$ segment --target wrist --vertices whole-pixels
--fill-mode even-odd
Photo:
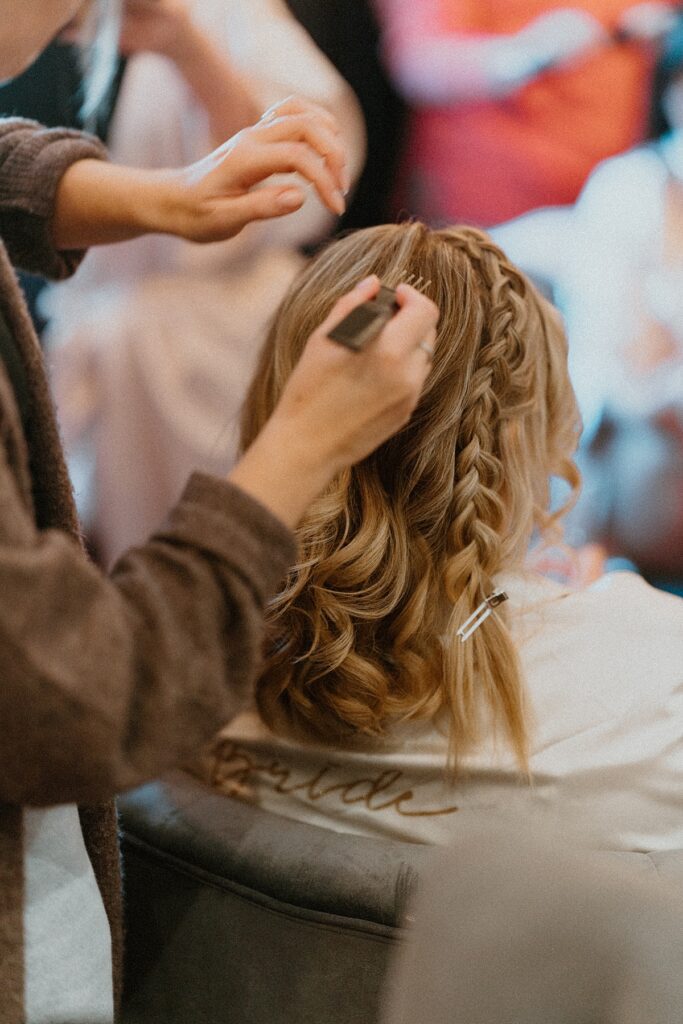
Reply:
[[[299,429],[295,423],[283,417],[279,419],[277,412],[268,422],[245,454],[227,478],[264,505],[284,523],[291,528],[295,528],[315,498],[323,491],[335,474],[343,468],[343,459],[335,460],[320,442],[309,432]]]
[[[93,159],[83,159],[72,164],[64,174],[57,188],[51,228],[53,244],[59,249],[79,249],[98,244],[106,244],[133,238],[148,232],[172,233],[182,205],[182,193],[177,172],[132,169]]]
[[[152,233],[172,235],[184,238],[190,213],[187,192],[187,177],[184,169],[166,169],[141,172],[138,190],[133,200],[135,207],[134,215],[140,229],[140,233]]]
[[[105,189],[109,188],[106,201],[120,223],[123,237],[136,237],[148,233],[177,234],[183,219],[185,189],[181,173],[175,170],[134,169],[110,164],[111,178],[102,182]]]

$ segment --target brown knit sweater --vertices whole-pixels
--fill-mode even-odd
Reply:
[[[26,437],[9,380],[0,364],[0,1019],[3,1024],[23,1023],[22,868],[22,806],[78,802],[86,844],[112,925],[116,984],[121,980],[121,905],[113,796],[188,758],[248,699],[260,656],[263,607],[296,554],[292,534],[260,505],[225,481],[195,474],[165,525],[147,544],[125,555],[107,579],[85,557],[39,347],[8,259],[25,269],[60,279],[74,271],[82,254],[56,252],[50,243],[49,224],[57,184],[66,167],[79,158],[104,155],[98,142],[75,132],[43,130],[28,121],[0,121],[0,259],[0,304],[24,362],[31,402]]]

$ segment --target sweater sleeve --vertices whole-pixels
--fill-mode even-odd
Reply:
[[[108,579],[90,563],[74,540],[58,530],[36,531],[5,460],[0,459],[0,803],[44,805],[63,802],[96,803],[186,760],[241,708],[250,696],[261,657],[264,606],[297,554],[293,535],[262,506],[228,482],[195,473],[163,530],[119,561]]]
[[[31,121],[13,118],[0,120],[0,233],[14,265],[26,271],[57,280],[64,279],[76,270],[84,254],[82,250],[58,251],[52,244],[50,230],[57,188],[61,177],[72,163],[85,158],[105,159],[107,150],[96,138],[80,132],[66,129],[46,129]]]

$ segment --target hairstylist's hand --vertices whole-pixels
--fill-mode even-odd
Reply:
[[[171,234],[196,242],[212,242],[232,237],[253,220],[282,216],[299,208],[303,204],[305,182],[314,187],[327,207],[338,215],[344,211],[343,193],[348,186],[344,152],[340,144],[336,121],[326,109],[308,101],[292,97],[271,108],[256,125],[243,130],[199,162],[187,168],[158,171],[132,169],[90,159],[78,161],[68,168],[58,186],[52,229],[53,243],[60,249],[76,249],[123,240],[154,232]],[[268,183],[270,175],[296,171],[304,181],[300,184]]]
[[[309,101],[292,97],[268,110],[256,125],[242,131],[201,161],[177,173],[178,199],[171,232],[193,241],[206,242],[233,236],[249,221],[281,215],[299,207],[305,199],[301,186],[265,185],[252,191],[273,173],[296,172],[313,185],[325,205],[335,214],[344,213],[344,194],[349,185],[345,164],[345,156],[339,140],[336,121],[325,109]]]
[[[328,332],[357,306],[377,293],[380,281],[374,276],[365,280],[336,304],[326,321],[312,334],[270,420],[230,475],[231,480],[267,506],[286,523],[294,527],[308,507],[333,476],[371,452],[406,423],[417,403],[432,361],[420,343],[434,346],[438,308],[417,290],[402,284],[396,291],[401,308],[376,339],[361,352],[354,352],[327,338]]]

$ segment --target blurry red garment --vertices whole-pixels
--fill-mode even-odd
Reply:
[[[399,205],[431,223],[466,222],[489,227],[540,206],[573,203],[595,164],[632,146],[643,138],[648,106],[652,59],[646,48],[632,44],[608,44],[572,65],[546,72],[517,91],[500,98],[416,108],[408,136]],[[476,36],[515,33],[538,16],[550,10],[571,7],[587,11],[609,29],[615,28],[621,14],[636,4],[631,0],[400,0],[378,0],[392,49],[410,44],[410,38],[443,38],[451,34]]]

